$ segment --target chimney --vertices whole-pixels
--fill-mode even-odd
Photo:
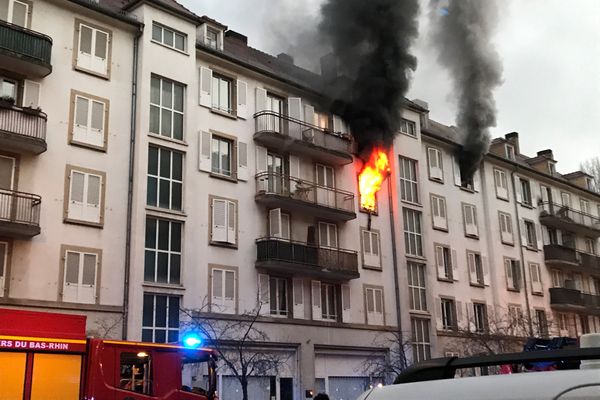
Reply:
[[[550,149],[545,149],[547,150],[538,151],[537,154],[539,157],[543,157],[547,158],[551,160],[554,160],[553,155],[553,151]]]
[[[278,60],[282,61],[283,63],[290,64],[294,65],[294,61],[293,57],[286,53],[281,53],[277,55]]]
[[[334,81],[338,75],[337,60],[333,52],[328,54],[320,58],[321,76],[327,81]]]
[[[247,46],[247,36],[243,35],[243,34],[236,32],[232,30],[228,30],[225,32],[225,36],[229,38],[233,39],[242,43]]]
[[[519,136],[518,132],[512,132],[505,135],[505,138],[507,142],[514,146],[516,154],[520,154],[519,141]]]
[[[428,111],[429,111],[428,103],[426,101],[419,99],[413,99],[412,102],[423,108]]]

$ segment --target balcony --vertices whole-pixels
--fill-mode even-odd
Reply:
[[[256,267],[278,273],[301,275],[323,280],[345,281],[361,277],[358,271],[358,257],[356,252],[337,248],[323,248],[301,242],[283,240],[276,238],[262,238],[257,240],[257,256]]]
[[[541,203],[540,222],[544,225],[575,232],[579,234],[596,238],[600,236],[600,218],[575,210],[570,207],[548,202]]]
[[[23,239],[30,238],[39,234],[41,229],[39,225],[41,197],[37,195],[15,191],[0,190],[0,236],[11,237],[17,239]]]
[[[265,172],[255,175],[257,192],[255,197],[256,201],[270,208],[285,208],[286,210],[303,212],[319,218],[337,221],[348,221],[356,218],[354,197],[353,193],[334,188],[318,185],[312,182],[275,173]]]
[[[352,143],[350,139],[341,135],[333,134],[315,126],[281,114],[269,111],[262,111],[255,114],[255,129],[254,140],[264,146],[276,149],[284,149],[289,152],[311,158],[315,161],[338,166],[353,163],[352,150]]]
[[[46,130],[47,118],[46,114],[35,109],[25,108],[21,108],[0,102],[0,149],[17,153],[41,154],[47,150],[46,137]]]
[[[563,267],[581,272],[600,273],[600,257],[590,254],[577,251],[571,248],[558,245],[544,245],[544,256],[546,264],[552,265],[558,267]]]
[[[576,289],[558,288],[550,288],[550,303],[553,308],[565,311],[578,312],[584,312],[588,314],[595,314],[600,315],[600,296],[584,293]]]
[[[51,59],[52,39],[45,35],[4,21],[0,21],[0,68],[22,74],[29,78],[41,78],[49,75],[52,71]]]

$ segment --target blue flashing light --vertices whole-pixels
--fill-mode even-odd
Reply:
[[[186,334],[183,338],[183,343],[185,347],[192,348],[197,348],[202,344],[202,340],[201,339],[197,334],[193,333],[188,333],[190,334]]]

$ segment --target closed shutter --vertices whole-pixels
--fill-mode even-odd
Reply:
[[[223,302],[224,306],[224,312],[230,314],[234,314],[236,309],[236,296],[235,289],[237,286],[237,279],[235,271],[225,271],[224,290],[224,298]]]
[[[523,218],[521,218],[519,222],[520,223],[521,237],[522,242],[522,246],[526,246],[528,245],[527,236],[527,231],[525,222]]]
[[[473,253],[467,253],[467,259],[469,275],[470,279],[470,283],[478,283],[477,274],[477,272],[475,260],[475,254]]]
[[[268,274],[258,274],[259,297],[258,297],[260,308],[260,314],[269,314],[270,312],[270,280]]]
[[[378,267],[380,266],[379,243],[379,235],[375,232],[364,230],[362,231],[363,247],[363,252],[364,264],[368,266]]]
[[[454,249],[451,250],[452,264],[452,269],[453,275],[452,277],[454,281],[458,281],[459,272],[457,256],[457,251]]]
[[[267,110],[267,93],[265,89],[256,87],[255,92],[255,111],[256,113]]]
[[[269,177],[267,173],[268,169],[267,162],[267,149],[263,147],[259,146],[255,146],[255,150],[256,156],[255,155],[256,171],[256,180],[257,188],[256,188],[258,192],[265,191],[268,189]]]
[[[540,224],[535,223],[534,225],[535,227],[536,238],[537,244],[537,249],[541,250],[543,247],[543,238],[542,236]]]
[[[247,181],[249,172],[248,169],[248,147],[247,143],[239,141],[241,142],[237,142],[237,148],[238,152],[237,156],[238,162],[237,179],[243,181]]]
[[[462,322],[463,318],[463,303],[459,301],[456,301],[456,319],[455,324],[457,328],[461,328],[463,326]]]
[[[538,264],[530,264],[530,271],[532,288],[532,292],[535,293],[542,293],[543,287],[542,289],[542,285],[540,273],[540,268]]]
[[[473,188],[475,192],[479,192],[481,189],[481,183],[480,170],[478,169],[474,171],[473,176]]]
[[[435,308],[436,320],[437,330],[443,330],[443,319],[442,302],[441,298],[436,298],[435,301]]]
[[[312,280],[311,283],[312,310],[312,320],[322,320],[321,301],[321,285],[320,281],[316,281]]]
[[[490,272],[489,267],[488,260],[487,256],[483,255],[482,254],[480,258],[481,260],[483,275],[483,282],[485,286],[490,286]]]
[[[518,203],[522,203],[523,201],[523,195],[521,181],[519,177],[517,176],[516,175],[514,181],[515,185],[515,191],[516,199]]]
[[[200,69],[200,86],[199,90],[200,94],[199,99],[199,105],[210,108],[212,107],[212,98],[211,94],[212,90],[212,71],[210,68],[202,67]]]
[[[235,245],[237,242],[237,206],[235,202],[229,201],[227,202],[228,206],[227,221],[228,221],[227,226],[227,242]]]
[[[505,261],[505,271],[507,284],[507,288],[513,290],[517,289],[516,288],[515,282],[515,278],[513,274],[513,269],[511,260],[507,259]]]
[[[241,80],[237,80],[236,88],[237,92],[237,115],[239,118],[246,119],[248,115],[247,92],[247,83]]]
[[[282,229],[281,208],[276,208],[278,209],[273,209],[269,211],[269,236],[276,238],[282,238]]]
[[[228,202],[225,200],[217,199],[213,199],[212,206],[212,233],[211,240],[218,242],[227,242],[227,214]]]
[[[442,167],[440,161],[440,152],[436,149],[432,148],[428,148],[428,152],[429,174],[430,178],[439,180],[443,179],[442,171]]]
[[[211,136],[210,132],[202,131],[199,134],[199,170],[207,172],[211,172]]]
[[[304,310],[304,283],[303,279],[299,278],[293,278],[293,318],[299,318],[303,319],[305,317]]]
[[[342,322],[350,322],[350,311],[351,305],[350,286],[347,284],[342,284],[341,286],[342,302]]]
[[[443,251],[444,248],[441,246],[437,246],[436,244],[435,249],[435,256],[437,269],[438,277],[443,279],[447,278],[445,270],[445,266],[444,262]]]
[[[223,270],[219,269],[212,269],[211,274],[211,303],[216,306],[215,309],[210,308],[212,312],[220,311],[223,305],[224,296],[223,289]]]
[[[39,102],[41,89],[41,85],[40,83],[28,80],[24,80],[24,89],[22,105],[24,107],[39,108]]]
[[[454,181],[455,185],[460,186],[462,185],[461,175],[460,168],[458,161],[456,157],[453,157],[453,165]]]
[[[288,116],[297,120],[303,121],[303,112],[301,98],[293,97],[291,97],[287,99],[288,105]]]

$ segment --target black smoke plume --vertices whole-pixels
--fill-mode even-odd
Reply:
[[[410,47],[418,33],[418,17],[419,9],[418,0],[328,0],[321,8],[322,20],[319,26],[319,31],[332,47],[334,59],[340,78],[328,80],[326,75],[325,91],[331,98],[330,110],[339,115],[347,122],[358,145],[359,154],[365,155],[373,147],[379,145],[389,147],[392,143],[395,133],[399,130],[400,112],[405,100],[404,96],[408,89],[411,71],[416,69],[416,59],[410,52]]]
[[[498,12],[495,1],[487,0],[430,0],[430,20],[433,43],[438,51],[439,62],[450,72],[458,102],[457,126],[463,135],[463,148],[458,155],[462,177],[472,176],[489,146],[490,139],[489,128],[496,125],[496,109],[493,91],[501,83],[502,67],[499,56],[491,40],[498,21]]]

